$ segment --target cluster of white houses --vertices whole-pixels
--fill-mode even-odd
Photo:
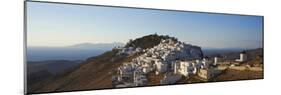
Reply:
[[[162,40],[160,44],[152,48],[144,50],[140,48],[126,48],[121,50],[121,53],[132,54],[138,52],[143,52],[143,54],[135,58],[130,62],[124,63],[119,67],[115,76],[113,80],[119,84],[114,86],[119,87],[125,87],[138,86],[142,86],[147,84],[148,80],[146,76],[149,73],[153,73],[156,75],[161,74],[165,75],[159,84],[170,84],[174,83],[183,77],[188,77],[195,74],[205,79],[209,79],[218,74],[225,68],[214,68],[213,66],[217,64],[220,58],[216,57],[215,56],[214,60],[209,58],[203,58],[203,54],[200,47],[190,45],[179,41],[176,41],[169,39],[165,40]]]

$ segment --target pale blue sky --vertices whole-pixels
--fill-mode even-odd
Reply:
[[[181,41],[196,45],[203,47],[214,48],[257,48],[262,46],[262,31],[263,18],[259,16],[242,16],[236,15],[214,14],[187,12],[155,10],[139,9],[119,8],[95,6],[72,5],[66,4],[45,3],[31,2],[27,2],[27,40],[28,46],[67,46],[82,43],[105,43],[120,42],[125,43],[130,39],[134,39],[146,35],[156,33],[160,35],[169,35],[177,38]]]

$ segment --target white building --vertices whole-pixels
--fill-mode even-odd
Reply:
[[[222,59],[220,56],[216,56],[215,58],[214,56],[214,61],[213,65],[215,65],[219,64],[220,61],[221,63]]]
[[[139,48],[129,47],[127,48],[119,48],[121,49],[119,53],[120,54],[124,54],[131,55],[136,53],[144,51],[142,49],[138,47]]]
[[[168,68],[168,64],[164,63],[163,63],[160,61],[156,61],[155,64],[155,70],[156,68],[155,73],[157,75],[160,73],[166,72]]]
[[[245,51],[244,51],[240,53],[240,59],[236,59],[236,61],[241,62],[247,61],[247,56]]]
[[[193,62],[187,61],[177,61],[173,63],[173,70],[174,74],[180,74],[184,76],[188,76],[189,75],[197,73],[193,70],[196,70],[196,68],[194,64],[191,63]]]

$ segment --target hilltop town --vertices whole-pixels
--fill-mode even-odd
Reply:
[[[114,74],[112,77],[112,83],[113,87],[126,87],[143,86],[152,85],[175,84],[184,79],[186,80],[190,79],[195,76],[197,76],[197,81],[200,82],[212,81],[215,81],[215,78],[222,75],[227,70],[237,70],[244,71],[242,70],[257,71],[263,71],[262,63],[258,63],[258,66],[252,66],[244,63],[248,61],[246,52],[244,51],[240,53],[240,58],[235,60],[227,60],[220,56],[216,56],[212,58],[204,56],[202,51],[199,46],[195,46],[181,42],[177,40],[169,39],[163,39],[159,44],[151,48],[143,49],[139,47],[130,47],[118,48],[119,52],[117,53],[121,55],[124,54],[130,56],[136,54],[141,55],[133,59],[129,62],[125,62],[120,66],[116,69]],[[154,83],[151,83],[151,78],[155,78],[159,76],[157,81],[154,81]],[[226,80],[231,80],[230,78]],[[182,83],[186,83],[185,81]],[[221,80],[216,80],[217,81]]]

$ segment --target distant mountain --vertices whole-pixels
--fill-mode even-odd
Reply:
[[[85,49],[89,48],[102,49],[111,49],[115,47],[119,47],[117,46],[123,47],[124,45],[124,44],[119,42],[115,42],[113,43],[83,43],[70,46],[68,47],[73,48],[78,48]]]
[[[33,61],[52,60],[85,60],[86,58],[96,56],[101,54],[105,52],[106,51],[113,50],[111,49],[118,46],[122,46],[125,44],[119,43],[101,43],[97,44],[87,43],[81,43],[83,44],[78,44],[70,46],[60,47],[28,47],[27,50],[27,60],[29,61]]]

